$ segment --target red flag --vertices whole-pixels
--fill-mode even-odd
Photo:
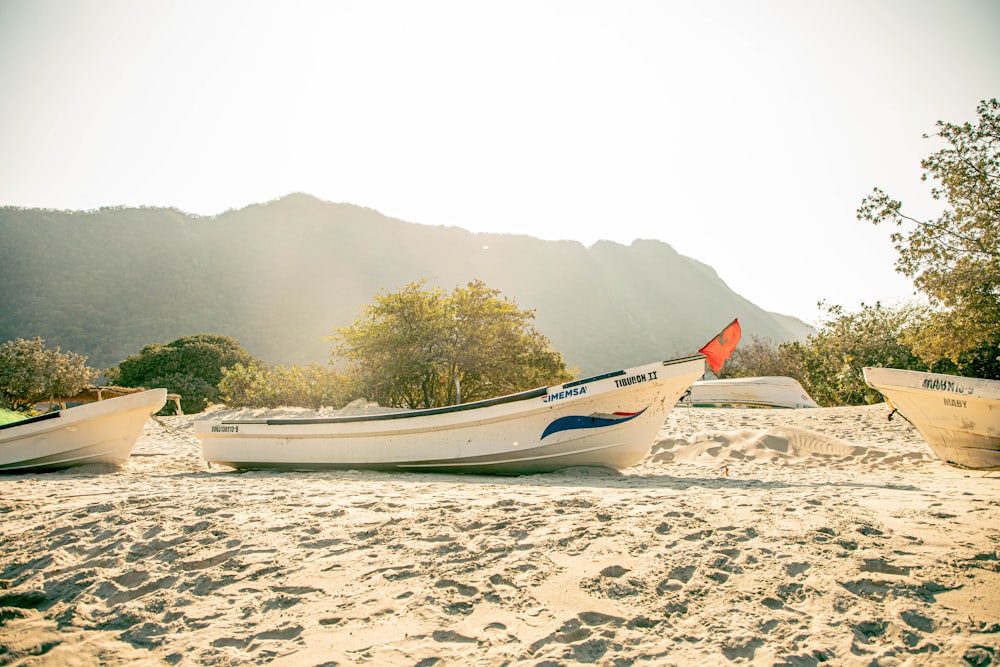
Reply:
[[[741,328],[738,320],[734,319],[725,329],[698,351],[706,356],[707,361],[713,372],[718,373],[725,361],[729,358],[736,347],[741,337]]]

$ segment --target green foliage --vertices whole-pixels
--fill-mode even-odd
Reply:
[[[0,408],[0,425],[11,423],[22,420],[26,418],[25,414]]]
[[[219,396],[228,406],[239,407],[277,407],[272,401],[272,384],[269,377],[270,367],[253,364],[245,366],[239,363],[225,370],[218,386]]]
[[[802,375],[800,381],[817,402],[823,405],[852,405],[877,403],[884,400],[879,392],[868,387],[864,381],[862,369],[866,366],[896,368],[910,370],[928,370],[927,366],[904,341],[906,335],[922,326],[926,318],[926,309],[915,306],[905,306],[895,309],[886,308],[877,303],[873,306],[863,305],[858,313],[845,313],[840,306],[830,306],[827,310],[829,318],[815,335],[809,336],[806,343],[798,346],[802,362]]]
[[[286,367],[281,366],[269,367],[256,364],[238,364],[224,371],[218,388],[220,396],[230,407],[272,407],[289,406],[306,407],[315,409],[326,406],[339,406],[349,402],[348,381],[333,370],[316,364]]]
[[[750,342],[744,341],[735,349],[731,357],[723,367],[719,377],[739,377],[782,376],[793,377],[801,383],[805,382],[801,346],[792,342],[778,343],[770,339],[753,336]]]
[[[0,399],[4,406],[16,411],[26,411],[40,401],[72,396],[78,393],[96,378],[99,372],[86,366],[86,357],[71,352],[61,353],[59,347],[47,350],[42,339],[37,337],[32,340],[18,339],[6,342],[0,348]]]
[[[946,143],[945,147],[922,161],[923,180],[932,179],[940,183],[931,190],[934,199],[946,201],[949,207],[935,220],[923,221],[903,214],[901,203],[877,188],[863,200],[857,216],[876,224],[893,223],[900,229],[891,236],[898,254],[897,271],[909,276],[935,307],[919,333],[907,338],[915,352],[930,363],[948,359],[964,374],[996,379],[1000,358],[1000,189],[1000,103],[993,99],[981,102],[977,109],[978,123],[953,124],[938,121],[936,136]]]
[[[332,340],[339,343],[334,353],[348,361],[351,381],[364,396],[387,406],[413,408],[439,406],[488,398],[572,379],[560,354],[549,349],[549,340],[532,327],[533,311],[523,310],[480,281],[473,281],[449,294],[439,288],[424,289],[422,281],[409,284],[396,293],[380,293],[352,326],[338,329]]]
[[[209,403],[219,400],[218,385],[222,378],[224,369],[240,364],[249,365],[256,361],[235,339],[226,336],[209,334],[199,334],[180,338],[166,345],[156,344],[147,345],[136,355],[132,355],[120,363],[117,369],[109,374],[109,378],[126,387],[165,387],[169,392],[181,394],[181,406],[185,413],[197,413],[205,409]],[[172,404],[168,403],[164,410],[170,410]]]

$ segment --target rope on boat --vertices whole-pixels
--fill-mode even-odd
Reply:
[[[907,418],[906,415],[898,411],[898,409],[892,402],[887,400],[887,403],[892,409],[888,416],[887,420],[892,421],[894,415],[899,414],[899,416],[912,425],[913,425],[912,421]]]

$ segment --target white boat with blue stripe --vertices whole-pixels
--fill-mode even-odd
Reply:
[[[677,400],[705,371],[705,356],[700,355],[653,363],[502,397],[448,407],[351,416],[244,419],[209,417],[196,421],[193,427],[207,462],[242,469],[358,469],[499,474],[541,473],[574,466],[595,466],[619,469],[631,467],[647,456],[654,439]]]

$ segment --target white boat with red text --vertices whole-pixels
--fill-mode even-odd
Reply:
[[[497,398],[453,406],[369,415],[304,418],[240,419],[206,418],[194,422],[194,434],[201,440],[203,457],[209,462],[241,469],[360,469],[501,474],[543,473],[570,466],[598,466],[622,470],[644,459],[671,409],[687,388],[705,372],[705,356],[699,355],[654,363]]]
[[[158,388],[131,394],[52,412],[0,426],[0,472],[7,473],[39,472],[95,463],[119,464],[127,460],[149,417],[161,409],[165,403],[167,395],[166,389]]]
[[[937,456],[948,463],[960,467],[978,469],[1000,469],[1000,381],[897,369],[867,367],[862,370],[867,384],[880,391],[894,408],[913,424]]]

